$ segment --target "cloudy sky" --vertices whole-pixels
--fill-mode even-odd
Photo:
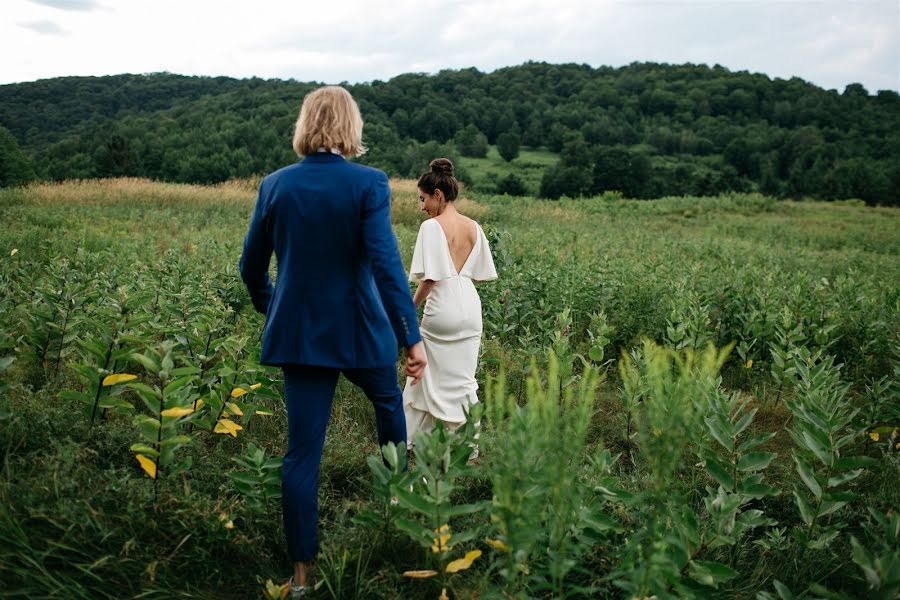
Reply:
[[[635,61],[720,64],[734,70],[747,70],[785,78],[796,75],[823,87],[842,90],[847,83],[860,82],[871,92],[881,89],[900,90],[900,0],[394,0],[261,0],[234,2],[195,0],[0,0],[0,84],[60,76],[159,72],[291,79],[332,83],[383,80],[405,72],[434,72],[446,68],[476,67],[485,71],[530,60],[620,66]]]

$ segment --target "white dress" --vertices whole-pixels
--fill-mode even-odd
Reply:
[[[406,417],[408,442],[412,443],[417,433],[432,431],[438,419],[454,430],[466,421],[464,409],[478,402],[475,374],[479,354],[482,331],[481,303],[473,281],[496,280],[497,275],[486,236],[477,223],[476,241],[461,270],[457,272],[452,260],[448,241],[441,225],[435,219],[427,219],[420,227],[411,266],[409,281],[432,280],[436,282],[426,300],[420,329],[428,362],[421,380],[414,386],[408,378],[403,394],[404,409]]]

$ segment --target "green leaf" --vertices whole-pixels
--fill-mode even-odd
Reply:
[[[831,463],[831,458],[823,445],[812,435],[807,431],[803,431],[801,437],[807,449],[809,449],[824,465],[829,466]]]
[[[795,490],[793,493],[795,498],[796,503],[801,514],[802,519],[807,526],[812,525],[815,519],[816,515],[814,515],[813,510],[803,497]]]
[[[756,408],[749,411],[742,416],[740,420],[735,424],[734,431],[735,436],[739,435],[749,426],[757,412]]]
[[[421,545],[426,548],[430,548],[434,542],[434,533],[416,521],[402,518],[395,519],[395,526]]]
[[[695,560],[691,562],[691,573],[693,578],[705,585],[716,587],[720,584],[736,577],[738,573],[733,569],[721,563],[710,561],[705,561]]]
[[[743,456],[739,459],[737,466],[738,470],[743,471],[756,471],[765,469],[775,457],[775,453],[767,452],[759,452],[755,453],[750,453]]]
[[[129,356],[129,360],[140,363],[148,371],[154,374],[158,374],[160,370],[160,366],[156,359],[142,354],[134,353]]]
[[[189,384],[195,377],[192,375],[185,375],[170,382],[163,390],[163,394],[166,396],[170,395]]]
[[[842,508],[848,504],[846,501],[832,501],[824,500],[822,503],[820,508],[819,517],[823,517],[833,513]]]
[[[399,504],[403,507],[409,510],[413,510],[427,516],[432,516],[435,512],[435,506],[433,502],[428,499],[408,490],[404,487],[392,486],[391,491],[393,495],[397,496]]]
[[[76,401],[91,404],[93,404],[93,398],[89,396],[85,393],[72,390],[66,390],[58,393],[58,398],[63,400]]]
[[[851,457],[842,457],[836,460],[834,466],[835,469],[868,468],[876,467],[879,464],[877,460],[873,458],[865,456],[853,456]]]
[[[740,444],[737,449],[738,453],[743,453],[766,442],[776,436],[776,432],[766,432],[758,434],[752,436]]]
[[[397,447],[394,443],[390,443],[382,446],[382,452],[384,459],[387,463],[393,467],[396,467],[399,463],[399,456]]]
[[[192,437],[185,435],[177,435],[162,439],[159,445],[164,446],[181,445],[188,444],[192,441]]]
[[[734,449],[733,439],[718,420],[712,417],[707,417],[705,421],[712,436],[725,448],[731,453]]]
[[[146,444],[135,443],[129,448],[132,452],[154,456],[158,456],[158,451]]]
[[[489,502],[477,502],[479,503],[461,504],[452,506],[442,509],[442,515],[447,519],[463,515],[475,514],[486,510],[489,505]]]
[[[796,465],[796,469],[801,479],[810,490],[816,498],[821,498],[822,494],[822,489],[816,478],[814,473],[806,460],[795,455],[793,456]]]
[[[779,494],[780,492],[777,488],[767,485],[757,480],[755,476],[747,478],[738,484],[737,491],[738,493],[751,498],[758,499],[768,496],[774,496]]]
[[[794,596],[790,590],[783,584],[777,580],[773,580],[773,585],[781,600],[793,600]]]
[[[834,477],[828,478],[827,487],[831,488],[839,486],[856,478],[863,473],[863,469],[858,469],[849,471]]]
[[[193,375],[201,373],[203,371],[199,367],[191,366],[186,366],[172,369],[171,376],[176,377],[181,377],[187,375]]]
[[[706,469],[715,480],[726,489],[730,491],[734,489],[735,482],[728,469],[717,460],[711,457],[704,459],[704,464]]]

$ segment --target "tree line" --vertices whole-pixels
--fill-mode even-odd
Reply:
[[[436,155],[480,157],[493,145],[510,162],[510,176],[482,186],[488,192],[524,193],[513,162],[521,147],[544,148],[559,154],[559,163],[546,169],[540,188],[541,197],[584,196],[615,190],[630,198],[714,194],[731,191],[757,191],[780,197],[859,198],[871,203],[900,205],[900,95],[888,89],[871,94],[860,84],[849,84],[843,91],[825,90],[798,78],[786,80],[716,66],[637,63],[619,68],[531,62],[486,73],[474,69],[446,70],[433,75],[405,74],[388,80],[347,86],[358,100],[366,122],[364,137],[371,151],[360,160],[398,176],[417,176]],[[303,95],[320,84],[290,80],[190,77],[164,74],[60,78],[0,86],[0,186],[36,179],[56,180],[113,176],[138,176],[169,181],[206,183],[267,173],[297,159],[289,148],[293,124]]]

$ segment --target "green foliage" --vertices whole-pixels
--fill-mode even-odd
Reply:
[[[497,137],[497,149],[503,159],[509,162],[518,157],[521,141],[518,135],[513,132],[504,132]]]
[[[488,152],[488,145],[487,138],[474,124],[470,124],[458,131],[454,139],[460,154],[467,157],[484,158]]]
[[[801,545],[812,550],[822,550],[832,544],[846,524],[839,519],[840,511],[857,497],[846,489],[848,484],[860,476],[865,468],[878,464],[873,458],[851,454],[855,442],[861,439],[863,432],[851,426],[859,409],[853,407],[847,396],[848,385],[840,380],[839,367],[831,356],[820,358],[803,350],[793,363],[798,377],[798,392],[796,398],[786,402],[794,418],[789,432],[797,448],[793,455],[796,471],[803,486],[795,485],[794,496],[803,524],[795,533]]]
[[[262,511],[269,508],[270,501],[281,499],[281,472],[282,458],[267,457],[264,449],[258,447],[252,442],[247,445],[247,451],[245,455],[232,458],[232,461],[245,470],[229,471],[227,474],[235,490],[240,493],[248,507],[253,510]]]
[[[827,597],[891,594],[896,552],[897,461],[898,293],[898,240],[893,209],[860,207],[858,203],[779,202],[753,193],[630,202],[615,194],[555,202],[478,195],[461,205],[484,225],[501,278],[478,286],[484,314],[483,352],[477,374],[484,413],[459,432],[440,431],[417,449],[416,464],[404,472],[403,447],[377,449],[370,401],[342,380],[328,431],[320,483],[320,595],[435,598],[445,582],[449,597],[618,597],[751,597],[758,593]],[[0,190],[0,211],[11,225],[0,233],[0,560],[4,592],[22,597],[118,597],[256,596],[266,579],[283,582],[291,565],[284,551],[276,463],[284,448],[286,425],[279,371],[258,365],[262,317],[254,312],[234,266],[255,193],[252,184],[204,187],[119,180]],[[400,182],[394,190],[395,229],[404,261],[410,258],[418,224],[413,182]],[[822,437],[821,422],[831,431],[837,458],[824,464],[805,435]],[[160,463],[155,487],[129,447],[137,443],[151,465],[171,447],[176,449]],[[404,570],[434,569],[432,583],[407,580]],[[554,158],[526,149],[511,167]],[[479,423],[479,463],[468,464]],[[822,551],[811,546],[834,531],[838,533]],[[705,351],[706,339],[725,351]]]
[[[619,68],[531,62],[485,74],[474,69],[443,70],[435,75],[407,74],[383,81],[348,86],[360,104],[366,123],[364,135],[371,151],[360,160],[387,170],[393,176],[415,177],[423,171],[418,155],[448,156],[447,147],[465,156],[485,157],[488,142],[502,147],[503,159],[510,160],[517,145],[560,153],[563,167],[586,171],[584,180],[566,185],[573,173],[554,172],[541,196],[551,198],[617,191],[630,198],[759,191],[776,196],[857,199],[873,204],[900,204],[900,162],[897,155],[900,115],[900,97],[891,90],[837,94],[796,78],[771,80],[768,76],[699,65],[632,64]],[[157,74],[84,78],[76,77],[0,86],[0,126],[6,127],[32,161],[38,177],[57,180],[125,175],[168,181],[207,183],[265,174],[294,161],[289,139],[300,101],[315,84],[291,81],[197,77]],[[474,178],[471,182],[486,191],[510,170],[501,167],[493,179]],[[530,193],[537,193],[539,177],[527,182]],[[16,170],[31,178],[27,166]],[[445,147],[439,153],[426,143]]]
[[[501,195],[506,194],[513,196],[523,196],[528,194],[528,191],[523,180],[513,172],[498,180],[496,187],[496,193]]]
[[[35,178],[35,172],[28,157],[20,150],[18,142],[8,129],[0,125],[0,187],[8,187],[21,185],[27,183]]]
[[[588,368],[577,385],[568,383],[555,354],[551,350],[545,388],[537,369],[533,368],[527,382],[527,401],[523,407],[517,406],[514,397],[508,394],[504,375],[489,383],[486,414],[493,427],[485,443],[490,468],[493,496],[491,506],[492,538],[501,550],[501,573],[507,590],[552,590],[557,597],[565,597],[568,577],[588,549],[584,542],[592,536],[619,527],[608,516],[589,507],[590,492],[580,481],[580,462],[584,454],[597,381],[596,373]]]

